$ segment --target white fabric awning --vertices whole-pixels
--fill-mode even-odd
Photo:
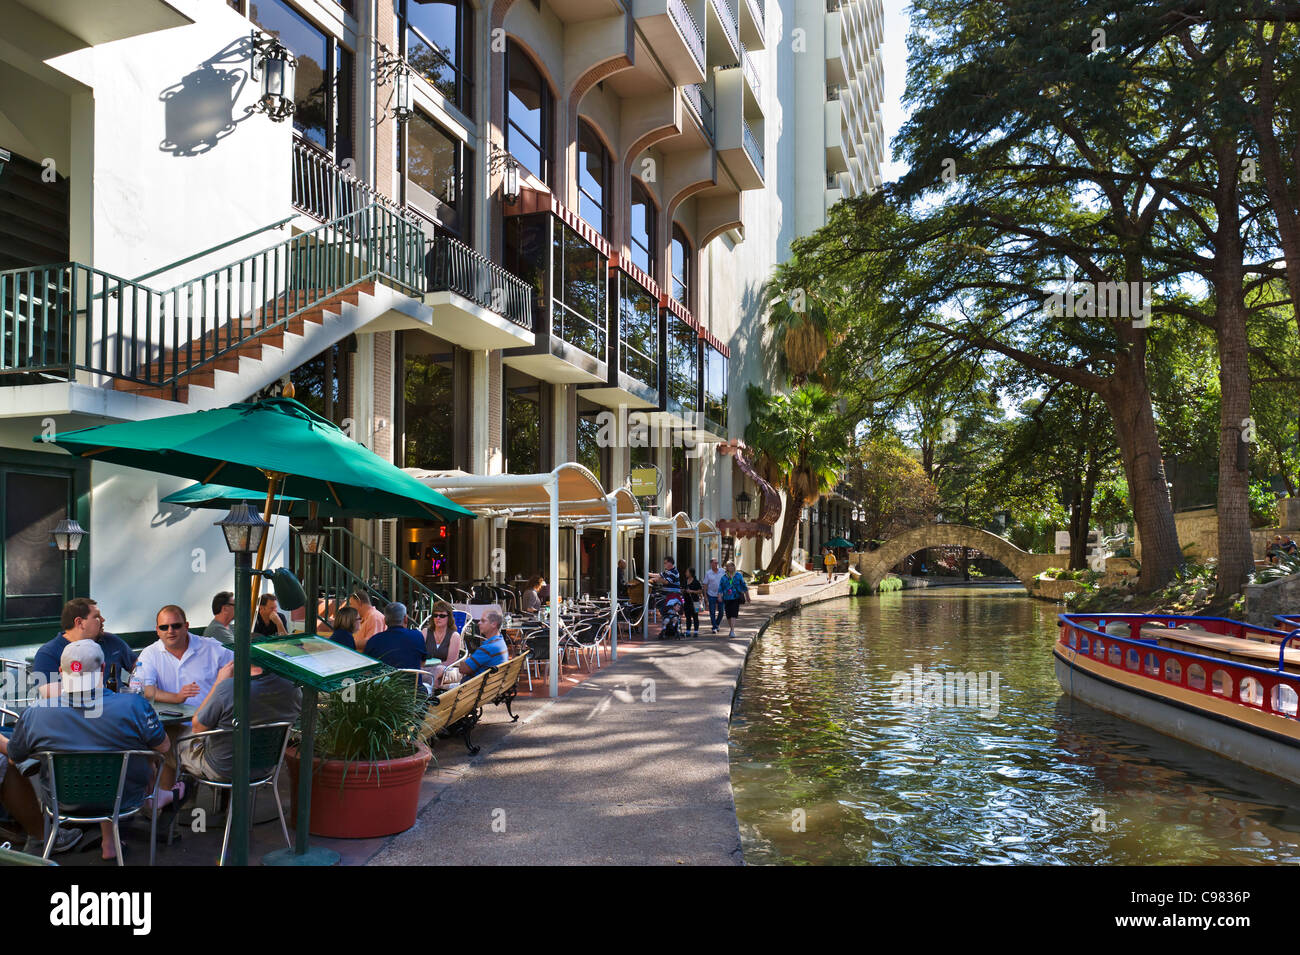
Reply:
[[[581,464],[563,463],[552,471],[533,474],[470,475],[463,472],[446,472],[406,469],[414,478],[435,489],[459,505],[484,516],[504,516],[513,520],[550,521],[550,497],[546,488],[554,481],[558,489],[558,509],[562,524],[589,523],[608,524],[612,498],[619,519],[640,517],[641,510],[636,500],[627,489],[621,488],[607,495],[596,477]]]

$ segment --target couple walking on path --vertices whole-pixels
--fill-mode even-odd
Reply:
[[[751,599],[743,576],[736,570],[734,562],[728,561],[724,571],[719,569],[719,561],[713,557],[710,561],[710,569],[705,573],[704,583],[713,635],[718,633],[720,620],[725,612],[729,628],[729,637],[734,637],[735,633],[734,627],[740,604]]]

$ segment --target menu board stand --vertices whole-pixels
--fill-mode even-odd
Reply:
[[[307,636],[297,638],[268,640],[251,646],[251,658],[256,665],[291,680],[302,688],[301,732],[296,827],[294,848],[276,850],[263,857],[263,864],[286,866],[326,866],[336,864],[340,858],[338,853],[326,848],[309,846],[312,771],[314,764],[314,738],[319,692],[337,692],[349,685],[378,677],[393,669],[358,652],[349,650],[322,637]]]

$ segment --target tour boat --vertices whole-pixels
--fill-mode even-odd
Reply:
[[[1059,615],[1060,636],[1053,648],[1056,675],[1065,693],[1092,706],[1295,783],[1300,783],[1300,630],[1295,620],[1280,618],[1287,631],[1216,617],[1126,613],[1070,613]]]

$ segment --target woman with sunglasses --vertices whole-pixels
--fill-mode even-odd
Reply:
[[[454,613],[451,605],[444,601],[439,601],[434,604],[426,635],[426,659],[439,661],[431,666],[436,686],[440,685],[441,675],[447,664],[459,659],[461,648],[461,637],[456,629]]]

